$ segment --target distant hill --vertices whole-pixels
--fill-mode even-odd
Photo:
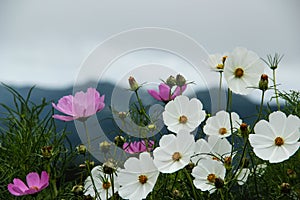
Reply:
[[[250,100],[245,96],[233,95],[232,110],[238,113],[242,119],[244,119],[247,123],[251,123],[255,118],[255,114],[257,113],[258,105]],[[36,103],[40,103],[43,97],[48,101],[57,103],[57,101],[62,97],[73,93],[73,88],[70,88],[64,89],[47,89],[35,88],[32,93],[31,97],[31,101]],[[104,110],[97,114],[98,118],[104,119],[113,117],[109,108],[111,100],[112,92],[114,89],[114,85],[110,83],[107,82],[98,84],[97,90],[99,91],[101,95],[105,93],[105,100],[106,106]],[[73,122],[62,122],[57,119],[57,127],[59,131],[67,124],[67,130],[74,133],[70,135],[70,139],[74,145],[80,144],[81,142],[76,132],[76,129]],[[211,112],[211,105],[210,96],[208,91],[198,91],[197,96],[203,104],[204,108],[208,113]],[[10,106],[14,105],[13,104],[13,99],[11,94],[7,90],[7,89],[0,85],[0,102]],[[146,91],[141,91],[141,96],[145,103],[145,105],[150,105],[154,104],[158,102],[149,95],[148,95]],[[112,132],[114,127],[115,127],[110,120],[101,120],[101,126],[105,132]],[[26,96],[30,88],[28,87],[16,87],[13,89],[17,90],[24,98]],[[94,83],[88,83],[88,84],[80,86],[84,91],[90,86],[95,85]],[[4,117],[3,116],[3,108],[0,108],[0,116]],[[218,89],[214,89],[213,92],[217,93]],[[47,109],[51,109],[50,104]]]

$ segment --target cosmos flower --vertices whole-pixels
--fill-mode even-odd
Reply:
[[[99,165],[93,168],[91,172],[92,177],[90,176],[87,177],[84,183],[85,193],[83,194],[87,196],[89,195],[93,197],[96,197],[97,193],[99,196],[97,196],[96,200],[105,199],[109,199],[113,194],[112,186],[112,182],[108,174],[103,173],[103,167]],[[115,192],[118,191],[119,186],[117,182],[115,180],[114,183],[114,190]],[[95,188],[94,188],[92,180],[93,177],[94,185],[95,183]],[[116,178],[114,174],[113,173],[114,179]],[[95,190],[96,188],[96,192]],[[100,195],[100,199],[99,197]]]
[[[204,133],[208,135],[216,135],[222,138],[230,136],[231,134],[230,116],[228,112],[222,110],[218,112],[217,111],[216,115],[211,117],[206,120],[206,123],[203,130],[204,130]],[[233,130],[237,130],[242,122],[242,120],[240,119],[238,114],[234,112],[231,112],[231,114]]]
[[[147,197],[148,194],[152,191],[158,177],[159,173],[156,167],[153,162],[152,158],[148,152],[144,152],[139,155],[139,159],[135,158],[136,157],[131,157],[126,160],[124,164],[124,169],[121,169],[118,174],[118,178],[117,180],[120,185],[119,194],[122,198],[132,200],[141,200]]]
[[[223,72],[225,66],[224,66],[226,58],[228,57],[225,55],[229,54],[227,53],[223,55],[219,54],[215,54],[209,55],[209,60],[208,58],[207,63],[212,70],[219,72]]]
[[[181,95],[185,90],[187,86],[186,84],[180,88],[180,87],[177,86],[173,93],[171,87],[164,83],[162,83],[159,85],[159,89],[158,93],[156,90],[147,90],[150,95],[154,98],[159,101],[167,102],[174,99],[177,96]]]
[[[47,172],[43,170],[40,177],[38,173],[34,172],[29,173],[26,177],[27,185],[21,180],[17,178],[16,177],[13,181],[13,183],[8,184],[8,189],[11,194],[16,196],[20,196],[33,194],[37,193],[46,188],[49,184],[49,176]]]
[[[172,134],[165,135],[160,139],[159,144],[160,146],[156,148],[153,152],[154,158],[154,163],[160,172],[165,173],[172,173],[177,171],[185,167],[190,161],[191,156],[194,154],[194,146],[195,142],[194,140],[194,136],[190,134],[187,130],[181,129],[176,136]]]
[[[284,113],[280,111],[276,111],[269,115],[269,122],[265,120],[261,120],[255,125],[254,130],[255,134],[249,135],[249,140],[255,154],[260,158],[264,160],[267,160],[271,163],[278,163],[288,159],[299,149],[300,127],[300,121],[298,117],[294,115],[290,115],[287,117]]]
[[[197,128],[205,118],[206,115],[204,110],[202,110],[203,106],[201,102],[198,99],[194,98],[190,100],[189,99],[188,97],[184,96],[178,96],[173,100],[167,103],[165,107],[165,111],[163,113],[163,118],[164,122],[168,129],[169,130],[177,134],[179,130],[184,129],[189,130],[187,131],[191,132]]]
[[[94,88],[88,88],[86,93],[82,92],[82,91],[75,93],[75,96],[70,95],[62,97],[63,98],[59,99],[57,106],[53,103],[52,102],[52,106],[57,110],[67,115],[58,115],[56,114],[52,117],[60,120],[67,121],[77,120],[84,121],[89,117],[95,114],[103,109],[105,105],[104,102],[104,95],[100,96],[99,92]]]
[[[198,162],[197,166],[194,167],[192,171],[192,176],[196,178],[193,181],[194,184],[196,188],[200,189],[202,191],[208,191],[212,193],[218,188],[219,188],[223,187],[226,170],[224,166],[221,163],[214,160],[208,159],[203,159]]]
[[[226,65],[224,69],[224,76],[227,82],[229,88],[235,93],[245,95],[250,93],[253,89],[253,87],[258,87],[261,75],[264,73],[264,64],[257,54],[244,48],[239,47],[234,49],[234,51],[230,54],[228,56],[226,60]]]
[[[153,150],[154,142],[155,141],[149,140],[148,139],[147,145],[143,139],[142,141],[138,141],[130,142],[131,143],[125,142],[123,145],[123,150],[128,153],[132,154],[144,152]]]

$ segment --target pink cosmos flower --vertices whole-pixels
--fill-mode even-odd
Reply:
[[[147,145],[146,145],[144,140],[141,141],[136,141],[128,143],[126,141],[123,145],[123,150],[128,153],[132,154],[144,152],[148,151],[153,150],[154,142],[155,141],[149,140],[148,141]]]
[[[105,106],[104,101],[105,96],[104,95],[100,96],[99,92],[94,88],[88,88],[86,93],[82,92],[82,91],[75,93],[75,96],[70,95],[62,97],[63,98],[59,99],[57,106],[53,103],[52,102],[52,106],[59,111],[67,115],[69,116],[61,115],[53,115],[53,118],[60,119],[58,120],[68,121],[77,120],[84,121],[89,117],[102,110]]]
[[[180,88],[178,85],[173,93],[172,92],[170,86],[164,83],[161,83],[159,86],[159,92],[158,92],[155,90],[148,90],[148,92],[151,96],[157,100],[167,102],[174,99],[177,96],[181,95],[182,92],[186,90],[187,85],[185,85]]]
[[[29,173],[26,177],[27,185],[21,180],[17,178],[16,177],[13,181],[13,183],[8,184],[8,189],[11,194],[17,196],[21,196],[25,195],[34,194],[46,188],[49,184],[49,176],[46,171],[42,171],[41,176],[40,178],[39,175],[39,174],[35,172],[33,172]]]

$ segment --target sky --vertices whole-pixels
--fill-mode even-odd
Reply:
[[[249,1],[225,0],[192,0],[186,1],[162,0],[142,1],[138,0],[118,1],[77,1],[73,0],[21,1],[0,0],[0,81],[15,86],[29,86],[36,85],[43,88],[52,88],[56,89],[70,87],[77,83],[80,78],[81,82],[102,78],[112,80],[117,83],[124,81],[130,75],[140,69],[149,67],[153,69],[148,75],[153,73],[151,81],[162,78],[166,78],[167,72],[182,73],[190,80],[196,79],[193,66],[177,54],[172,54],[172,48],[164,50],[164,45],[159,49],[148,49],[143,46],[139,49],[125,53],[119,52],[118,40],[128,33],[135,33],[134,30],[140,30],[146,27],[153,27],[168,32],[164,39],[178,35],[181,39],[173,41],[176,48],[183,46],[185,39],[200,46],[209,54],[228,52],[239,46],[244,47],[257,53],[260,57],[265,58],[267,54],[279,53],[284,55],[277,72],[277,80],[280,85],[278,89],[287,90],[291,89],[299,90],[299,82],[300,28],[298,20],[300,16],[300,2],[296,0],[255,0]],[[113,41],[114,46],[109,46],[107,52],[103,51],[101,55],[112,58],[108,70],[101,74],[97,69],[90,68],[89,73],[83,73],[83,69],[91,58],[93,53],[110,42]],[[204,77],[206,84],[215,86],[218,82],[211,73],[200,67],[203,77],[198,79],[200,84]],[[125,45],[137,44],[131,50],[138,47],[137,40],[142,38],[151,45],[152,40],[146,41],[153,35],[143,36],[132,36]],[[164,75],[160,70],[160,66],[166,70]],[[267,74],[271,75],[271,70],[266,70]]]

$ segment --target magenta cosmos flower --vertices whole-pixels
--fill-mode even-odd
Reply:
[[[39,175],[39,174],[35,172],[33,172],[29,173],[26,177],[27,185],[21,180],[17,178],[16,177],[13,181],[13,183],[8,184],[8,189],[11,194],[17,196],[21,196],[25,195],[34,194],[46,188],[49,184],[49,176],[46,171],[42,171],[41,176],[40,178]]]
[[[165,102],[167,102],[174,99],[177,96],[181,95],[185,90],[187,86],[187,85],[182,86],[181,89],[178,85],[176,88],[172,94],[172,92],[171,87],[164,83],[162,83],[159,85],[159,89],[158,93],[156,90],[148,90],[148,92],[151,96],[157,100]]]
[[[154,142],[155,141],[149,140],[147,144],[146,144],[144,140],[141,141],[136,141],[128,143],[126,141],[123,145],[123,150],[128,153],[132,154],[144,152],[153,150]]]
[[[103,109],[105,105],[104,100],[105,96],[104,95],[100,96],[99,92],[94,88],[88,88],[86,93],[82,92],[82,91],[75,93],[75,96],[70,95],[62,97],[63,98],[59,99],[58,103],[56,106],[53,102],[52,104],[54,108],[69,116],[61,115],[53,115],[53,118],[60,119],[58,120],[68,121],[77,120],[84,121],[89,117],[95,114]]]

